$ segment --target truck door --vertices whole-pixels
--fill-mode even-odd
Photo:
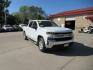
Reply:
[[[31,29],[32,31],[31,27],[33,22],[32,20],[30,23],[29,21],[29,24],[26,30],[26,34],[30,39],[31,37]]]
[[[31,37],[35,42],[37,39],[37,22],[35,21],[33,21],[31,28]]]

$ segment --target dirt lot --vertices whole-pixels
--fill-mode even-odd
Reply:
[[[81,33],[74,32],[75,36],[75,40],[74,40],[75,42],[73,46],[66,49],[56,49],[56,50],[54,49],[46,53],[43,53],[39,51],[37,46],[35,45],[30,41],[26,41],[23,39],[22,32],[11,32],[7,33],[0,33],[0,70],[93,70],[93,34],[89,34]]]

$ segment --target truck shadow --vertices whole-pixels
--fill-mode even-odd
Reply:
[[[73,45],[74,46],[63,48],[61,48],[62,46],[50,49],[45,53],[52,54],[60,56],[88,56],[93,55],[93,48],[86,46],[83,44],[75,42]]]

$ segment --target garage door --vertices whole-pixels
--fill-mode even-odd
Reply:
[[[75,21],[74,20],[72,21],[65,21],[65,27],[68,28],[73,29],[74,31],[75,27]]]
[[[65,21],[65,27],[68,28],[73,29],[74,31],[75,27],[75,18],[73,17],[67,17]]]

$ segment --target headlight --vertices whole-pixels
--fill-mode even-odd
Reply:
[[[54,36],[54,32],[46,32],[46,33],[49,37],[53,37]]]

